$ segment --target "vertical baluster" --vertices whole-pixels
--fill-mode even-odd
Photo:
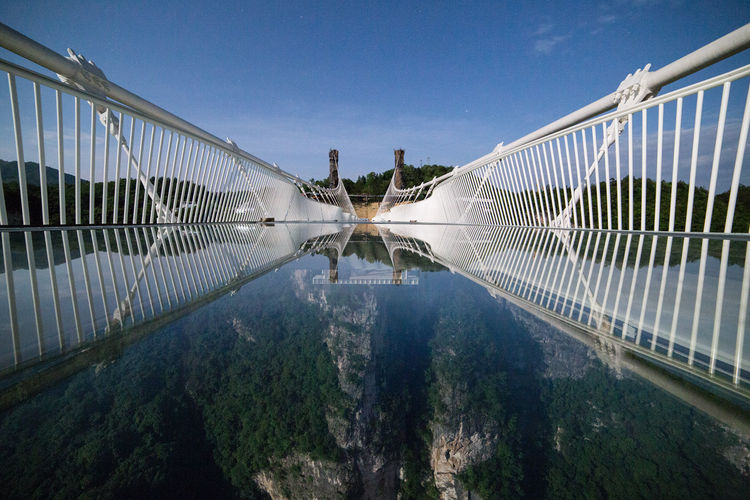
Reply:
[[[167,182],[170,185],[169,192],[171,192],[173,184],[172,179],[173,177],[179,149],[182,141],[182,136],[178,133],[172,132],[170,136],[170,141],[164,164],[164,172],[162,178],[160,197],[160,206],[162,214],[157,214],[157,221],[162,218],[162,222],[172,222],[169,220],[168,209],[169,203],[167,198],[164,197],[169,194],[166,188]],[[174,153],[172,159],[171,172],[169,168],[170,150],[175,133],[177,134],[177,140],[175,144]]]
[[[647,192],[647,113],[648,109],[644,109],[641,114],[642,120],[641,155],[641,214],[640,231],[646,231]]]
[[[117,224],[119,216],[119,196],[120,186],[122,149],[123,143],[122,134],[122,130],[124,126],[124,115],[121,111],[118,116],[118,123],[116,139],[117,143],[115,150],[116,157],[115,172],[114,197],[113,202],[113,210],[112,223]]]
[[[33,83],[35,106],[38,151],[40,184],[40,191],[42,207],[42,224],[48,225],[49,223],[48,181],[47,183],[45,150],[44,141],[44,127],[43,123],[41,99],[40,87],[38,82]]]
[[[557,214],[561,213],[562,209],[557,182],[557,177],[554,166],[554,156],[552,152],[551,144],[547,143],[542,143],[541,147],[544,161],[544,167],[546,174],[546,184],[549,191],[551,203],[550,201],[551,208],[549,222],[550,226],[555,219]],[[550,163],[548,159],[547,149],[548,145],[550,149],[550,156],[552,159],[555,184],[553,188],[553,177],[550,172]]]
[[[190,216],[191,214],[188,209],[189,205],[192,203],[193,193],[195,189],[196,165],[196,161],[200,171],[204,162],[206,151],[208,147],[207,145],[199,143],[197,147],[201,149],[200,154],[200,159],[198,162],[198,149],[196,152],[193,162],[185,179],[186,185],[182,192],[178,214],[179,221],[184,222],[190,222]]]
[[[632,231],[634,228],[634,206],[635,202],[634,197],[634,187],[633,182],[634,182],[633,149],[633,115],[631,113],[627,115],[628,125],[627,124],[628,132],[628,229]]]
[[[208,192],[207,188],[206,179],[210,179],[214,169],[219,160],[219,154],[218,150],[212,147],[206,162],[198,173],[198,183],[196,187],[195,201],[195,205],[192,216],[192,222],[204,222],[200,220],[200,212],[203,205],[202,201]]]
[[[236,165],[233,166],[233,157],[226,152],[223,159],[216,176],[216,181],[212,187],[212,191],[208,205],[207,220],[219,222],[226,222],[226,212],[233,196],[233,192],[237,183],[239,172],[235,169]]]
[[[595,225],[593,215],[593,205],[591,193],[591,188],[590,175],[588,163],[588,152],[585,129],[580,130],[581,136],[581,148],[583,152],[583,168],[586,184],[586,199],[588,202],[588,225],[586,222],[586,212],[584,209],[584,205],[583,194],[581,201],[581,215],[582,227],[591,229],[595,229]],[[580,177],[579,156],[577,139],[577,135],[573,134],[574,146],[579,182],[580,186],[582,181]]]
[[[93,225],[95,221],[95,197],[96,191],[95,168],[96,136],[96,118],[97,112],[95,103],[91,101],[90,141],[90,152],[89,187],[89,215],[88,219],[89,223]]]
[[[80,113],[80,101],[76,95],[74,98],[74,145],[75,167],[75,224],[81,224],[82,218],[81,168],[81,137],[80,124],[81,120]]]
[[[599,157],[597,145],[596,126],[591,126],[592,146],[592,152],[595,180],[595,188],[596,196],[595,196],[597,208],[597,215],[598,229],[603,229],[602,201],[601,192],[601,184],[599,170]],[[606,144],[606,130],[604,130],[603,144]]]
[[[606,123],[602,123],[602,130],[603,139],[601,152],[603,152],[605,163],[605,176],[606,182],[605,186],[607,206],[607,229],[610,230],[614,229],[612,222],[611,204],[611,180],[609,154],[609,144]],[[614,135],[617,176],[616,183],[618,190],[617,195],[619,199],[619,187],[620,183],[619,176],[619,143],[617,129],[617,121],[613,120],[611,127]],[[621,219],[618,215],[618,230]],[[618,198],[618,212],[621,207]]]
[[[558,161],[557,162],[559,169],[554,167],[554,153],[552,150],[552,145],[550,142],[551,155],[553,162],[553,166],[555,174],[555,181],[558,182],[557,174],[559,170],[560,175],[559,179],[558,190],[562,190],[563,198],[562,196],[563,208],[560,214],[561,217],[566,217],[569,223],[571,217],[570,213],[573,207],[568,208],[569,201],[568,196],[568,187],[565,181],[565,176],[564,165],[559,138],[555,138],[555,143]],[[568,179],[568,185],[571,184],[570,179]],[[568,168],[569,166],[569,160],[568,162]]]
[[[20,115],[16,85],[15,75],[8,73],[9,87],[13,125],[15,136],[15,140],[19,186],[22,209],[22,221],[24,225],[30,225],[29,205],[27,183],[22,134],[21,129]]]
[[[60,90],[55,90],[56,100],[57,124],[57,141],[58,163],[58,176],[59,214],[59,224],[64,225],[67,223],[66,214],[67,205],[66,200],[66,175],[64,165],[64,154],[63,143],[64,145],[63,130],[62,99]]]
[[[577,211],[575,206],[578,202],[574,200],[575,192],[574,183],[572,173],[572,166],[568,138],[568,134],[564,138],[565,151],[568,177],[569,188],[571,192],[569,215],[572,211],[573,219],[573,227],[579,227]],[[565,202],[567,207],[569,202],[568,200],[567,193],[568,189],[565,190]],[[580,176],[576,185],[575,186],[580,187]],[[577,163],[575,167],[578,167]]]
[[[109,165],[110,135],[109,131],[112,115],[111,111],[108,108],[105,112],[105,115],[104,147],[103,171],[102,214],[101,220],[102,224],[107,224],[107,212],[108,190],[109,173],[108,170]]]
[[[132,219],[130,215],[129,201],[130,197],[131,170],[135,161],[133,156],[134,138],[134,133],[136,120],[134,116],[131,119],[131,127],[129,137],[129,142],[127,166],[126,187],[125,203],[123,213],[123,224],[127,224],[127,220],[131,218],[133,224],[135,224],[138,204],[138,194],[140,185],[139,172],[143,153],[143,149],[145,134],[145,122],[141,122],[141,128],[138,153],[139,157],[137,161],[134,183],[135,183],[134,190]]]
[[[162,163],[161,159],[162,157],[163,141],[166,130],[163,127],[160,134],[159,144],[152,188],[152,190],[149,194],[151,201],[151,208],[149,218],[149,224],[155,224],[155,213],[157,204],[160,204],[161,199],[157,192],[160,180],[159,175]],[[169,139],[164,164],[164,173],[162,174],[161,183],[162,191],[163,193],[164,179],[173,139],[174,134],[171,130],[169,133]]]
[[[153,155],[153,150],[156,128],[156,124],[151,124],[151,130],[147,160],[147,168],[144,176],[140,171],[142,164],[139,160],[139,184],[144,184],[144,190],[143,203],[141,209],[141,224],[145,224],[149,197],[153,194],[149,191],[151,172],[151,167]],[[164,132],[162,128],[159,143],[159,155],[161,150]],[[138,188],[136,191],[136,201],[138,197]]]
[[[173,207],[174,203],[173,198],[173,194],[176,198],[177,185],[179,181],[184,163],[185,154],[188,138],[185,136],[178,136],[178,146],[175,150],[175,154],[171,172],[169,176],[169,188],[166,200],[162,200],[165,210],[170,213],[172,218],[169,222],[178,222],[174,217]],[[177,151],[180,145],[183,147],[180,149],[179,169],[176,175],[175,174],[177,159]]]

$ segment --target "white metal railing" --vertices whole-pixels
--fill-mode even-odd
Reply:
[[[439,178],[408,189],[396,189],[392,181],[374,220],[511,225],[537,227],[684,232],[748,232],[733,219],[738,198],[747,196],[741,186],[750,185],[750,174],[741,170],[748,154],[747,143],[750,109],[749,86],[750,65],[658,97],[654,97],[663,86],[750,46],[750,24],[654,72],[647,67],[626,78],[615,92],[507,146],[500,144],[494,151]],[[583,122],[614,107],[615,112]]]
[[[279,220],[342,220],[357,217],[342,182],[334,189],[323,189],[288,173],[240,149],[231,140],[223,141],[108,81],[97,65],[70,51],[70,58],[63,57],[0,23],[0,45],[57,73],[63,83],[0,59],[0,71],[7,73],[10,116],[0,117],[10,134],[0,145],[0,153],[15,161],[14,179],[0,179],[0,225],[133,224],[248,221],[272,218]],[[31,182],[27,175],[38,172],[38,178]],[[31,159],[39,165],[27,163]]]
[[[642,233],[599,231],[567,231],[507,226],[416,225],[383,225],[378,227],[391,256],[397,249],[416,253],[465,276],[525,309],[541,313],[557,325],[567,325],[605,344],[610,342],[723,385],[750,398],[750,352],[744,341],[747,322],[750,281],[750,241],[717,235],[694,238]],[[710,260],[714,266],[717,259],[700,255],[698,250],[710,244],[716,252],[726,244],[731,244],[733,265],[725,275],[708,279],[696,267],[703,269]],[[693,252],[690,261],[670,251],[674,242],[691,241]]]
[[[1,232],[3,260],[0,276],[0,302],[8,306],[1,314],[0,337],[7,340],[0,349],[0,373],[80,348],[99,338],[123,331],[127,332],[189,310],[195,306],[238,288],[248,281],[304,255],[330,248],[341,252],[355,227],[338,224],[248,224],[237,223],[220,225],[134,226],[102,229],[80,228]],[[15,253],[13,249],[25,247],[31,251]]]

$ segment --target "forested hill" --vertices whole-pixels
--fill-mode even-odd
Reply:
[[[371,172],[364,176],[359,176],[356,181],[346,178],[342,179],[346,189],[350,195],[384,195],[387,189],[393,175],[393,168],[380,173]],[[415,167],[412,165],[404,164],[403,176],[406,187],[412,187],[440,176],[451,171],[453,167],[449,167],[441,165],[424,165],[420,167]],[[324,187],[328,187],[328,178],[321,180],[317,180],[311,179],[312,182]]]
[[[7,161],[0,159],[0,174],[4,183],[14,182],[18,182],[18,165],[17,161]],[[41,186],[39,171],[39,163],[28,161],[25,164],[27,185]],[[46,171],[47,182],[48,186],[55,186],[59,184],[59,172],[57,169],[47,166]],[[75,184],[75,175],[65,173],[65,184]]]

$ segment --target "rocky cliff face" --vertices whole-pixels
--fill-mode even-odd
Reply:
[[[434,482],[441,498],[445,500],[461,500],[479,497],[466,489],[457,476],[469,466],[488,460],[494,452],[498,439],[498,429],[497,422],[466,411],[470,406],[468,385],[465,379],[452,376],[436,367],[443,366],[451,367],[461,355],[461,344],[454,337],[448,336],[445,342],[433,347],[433,366],[436,390],[441,402],[434,407],[435,412],[429,426],[432,437],[429,453]]]
[[[329,461],[315,460],[304,454],[294,454],[274,463],[273,470],[262,471],[255,475],[255,480],[258,485],[275,500],[300,498],[313,499],[343,498],[350,492],[351,486],[355,481],[355,474],[350,463],[338,463]]]
[[[382,333],[375,328],[378,309],[376,297],[371,287],[349,290],[346,304],[330,304],[325,298],[325,286],[316,291],[322,307],[328,307],[331,322],[325,341],[337,366],[340,387],[349,397],[349,415],[346,419],[332,414],[328,418],[329,428],[339,446],[348,452],[348,456],[353,462],[361,483],[361,493],[364,498],[395,498],[398,487],[398,475],[399,463],[383,447],[382,424],[383,416],[376,405],[379,397],[373,363],[375,354],[382,342]]]
[[[433,471],[434,481],[442,499],[447,500],[462,500],[471,498],[476,499],[477,495],[467,491],[457,476],[470,465],[489,459],[493,452],[496,440],[496,436],[488,426],[477,428],[473,432],[464,430],[464,421],[459,421],[458,429],[435,422],[431,423],[431,429],[433,437],[430,453],[430,464]]]

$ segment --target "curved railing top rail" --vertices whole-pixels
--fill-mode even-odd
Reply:
[[[678,90],[660,98],[654,98],[662,87],[729,57],[750,48],[750,22],[724,36],[655,71],[649,71],[649,65],[626,78],[615,91],[553,122],[506,145],[501,143],[491,152],[443,175],[416,186],[405,189],[396,188],[392,179],[378,215],[388,211],[393,204],[416,202],[420,193],[431,193],[437,186],[454,177],[468,173],[537,143],[554,139],[556,135],[563,135],[591,125],[590,119],[617,108],[617,111],[598,119],[602,121],[623,117],[634,112],[636,105],[640,109],[655,106],[667,100],[680,97],[674,93],[689,93],[695,90],[697,86],[710,86],[713,80],[731,78],[734,73],[744,75],[747,71],[747,67],[741,68],[727,74]]]
[[[107,98],[127,106],[129,114],[135,112],[148,119],[155,120],[200,139],[229,154],[235,154],[267,170],[274,175],[298,185],[303,185],[314,191],[326,190],[290,173],[286,172],[276,165],[263,160],[233,145],[129,91],[74,62],[0,22],[0,45],[26,59],[46,68],[71,81],[79,83],[98,92]],[[28,75],[44,78],[46,85],[57,86],[80,94],[80,90],[70,85],[60,84],[40,74],[10,63],[4,62],[16,70],[24,72]],[[84,92],[87,99],[98,102],[97,96]],[[115,108],[110,100],[102,103]]]

